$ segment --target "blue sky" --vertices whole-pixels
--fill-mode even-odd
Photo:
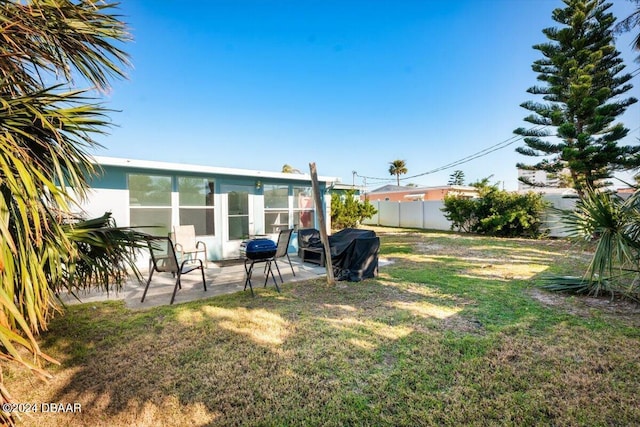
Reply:
[[[564,4],[559,0],[375,1],[274,1],[260,0],[200,1],[124,0],[119,11],[130,27],[134,40],[125,46],[133,63],[128,80],[115,82],[105,100],[107,107],[120,111],[111,115],[114,126],[109,136],[97,139],[106,148],[95,153],[99,155],[249,169],[279,171],[285,163],[308,173],[310,161],[316,163],[319,175],[339,177],[346,183],[362,184],[365,175],[368,189],[395,182],[388,172],[389,161],[405,159],[409,173],[401,184],[444,185],[453,171],[460,168],[469,182],[491,175],[507,189],[517,189],[516,162],[533,160],[515,153],[517,142],[480,158],[437,173],[424,174],[505,141],[512,141],[514,128],[528,125],[521,120],[529,113],[518,105],[526,100],[540,100],[525,91],[537,81],[530,64],[541,56],[531,46],[546,41],[541,29],[554,25],[551,10]],[[624,142],[636,144],[640,135],[640,106],[635,103],[621,119],[633,132]],[[629,46],[631,35],[623,35],[617,43],[630,73],[639,67]],[[633,10],[631,1],[613,0],[613,13],[621,20]],[[634,77],[631,95],[640,98],[640,75]]]

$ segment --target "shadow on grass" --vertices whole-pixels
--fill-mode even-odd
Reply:
[[[55,402],[82,402],[82,414],[58,414],[35,420],[37,425],[386,425],[553,424],[579,424],[580,419],[619,421],[625,425],[640,417],[631,392],[616,396],[617,378],[634,371],[638,357],[619,370],[611,369],[606,383],[590,382],[586,400],[597,400],[599,393],[623,402],[616,408],[591,410],[582,400],[563,393],[576,388],[591,371],[579,361],[594,351],[591,340],[572,341],[586,326],[533,300],[526,292],[537,272],[533,266],[523,279],[509,279],[495,264],[474,254],[489,250],[474,240],[467,244],[475,256],[455,257],[457,238],[442,246],[438,254],[417,252],[415,240],[389,243],[385,252],[398,261],[382,270],[379,279],[355,283],[340,282],[331,288],[321,280],[284,285],[282,295],[270,289],[258,289],[256,298],[238,293],[180,305],[133,312],[118,303],[89,304],[71,307],[67,315],[54,320],[42,348],[64,362],[49,388],[28,391],[26,398]],[[502,265],[522,268],[516,257],[532,257],[531,265],[551,266],[556,255],[544,256],[534,246],[518,250],[500,241],[497,255]],[[598,336],[593,339],[606,355],[627,354]],[[637,339],[627,344],[637,349]],[[601,361],[601,369],[610,369]]]
[[[437,344],[443,330],[456,330],[460,325],[452,321],[465,307],[453,305],[450,296],[425,294],[384,281],[373,280],[327,287],[321,280],[284,286],[283,294],[261,289],[254,300],[242,293],[171,307],[161,307],[142,312],[130,312],[118,303],[71,306],[68,314],[55,320],[42,346],[64,360],[45,400],[55,402],[82,402],[83,413],[74,415],[79,424],[126,423],[149,418],[160,424],[186,422],[192,425],[223,424],[330,424],[341,425],[367,420],[374,424],[377,417],[368,404],[360,406],[357,398],[363,393],[379,405],[373,397],[376,390],[406,367],[406,358],[418,350],[410,348],[417,340]]]

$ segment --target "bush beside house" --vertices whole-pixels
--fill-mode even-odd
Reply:
[[[331,206],[331,216],[332,228],[336,229],[351,228],[355,228],[359,226],[363,220],[372,218],[377,212],[373,205],[368,200],[360,201],[354,190],[349,190],[340,194],[333,194]]]

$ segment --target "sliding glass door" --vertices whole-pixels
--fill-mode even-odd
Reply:
[[[253,187],[242,185],[222,185],[222,193],[227,195],[227,240],[243,240],[249,238],[250,232],[250,212],[249,195],[253,193]]]

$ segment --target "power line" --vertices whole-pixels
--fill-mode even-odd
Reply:
[[[416,175],[400,178],[400,180],[406,180],[430,174],[451,168],[471,161],[484,156],[513,144],[518,141],[523,139],[524,137],[519,135],[515,135],[503,141],[486,148],[475,153],[450,163],[428,171]],[[397,178],[383,178],[358,175],[360,177],[369,180],[373,180],[385,182],[397,181]],[[548,126],[536,126],[529,129],[527,131],[542,130]]]
[[[485,156],[491,153],[507,147],[524,138],[523,136],[517,135],[499,143],[495,144],[480,151],[458,160],[439,167],[419,174],[400,178],[401,181],[415,178],[431,174],[455,167]],[[372,180],[380,182],[388,182],[397,181],[397,178],[383,178],[358,175],[356,172],[356,175],[367,180]],[[529,129],[527,131],[540,130],[544,130],[547,126],[536,126]],[[628,132],[628,134],[632,134],[640,128],[638,127]]]
[[[462,164],[467,163],[478,158],[483,157],[491,153],[511,145],[516,142],[524,138],[523,136],[517,136],[511,141],[508,140],[502,143],[502,145],[497,146],[493,146],[472,155],[466,157],[457,161],[451,163],[431,170],[420,174],[407,177],[401,179],[409,179],[422,176],[433,173],[448,169]]]

